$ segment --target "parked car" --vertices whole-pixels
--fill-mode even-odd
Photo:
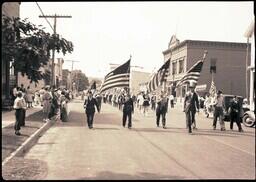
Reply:
[[[250,110],[249,110],[247,111],[243,114],[243,116],[242,121],[245,126],[249,127],[253,127],[255,124],[255,112],[254,112]]]

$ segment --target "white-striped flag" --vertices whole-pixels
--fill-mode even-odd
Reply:
[[[121,65],[109,73],[105,76],[104,81],[101,86],[100,93],[101,93],[112,88],[121,87],[121,88],[125,87],[129,87],[130,73],[130,58],[127,62],[122,65]]]
[[[213,81],[211,83],[211,88],[210,86],[209,93],[212,98],[213,97],[216,95],[217,91],[216,87]]]
[[[203,64],[203,60],[199,60],[196,64],[192,66],[182,78],[178,82],[176,86],[177,87],[178,87],[184,84],[189,83],[194,83],[196,85],[198,80],[200,76],[200,73],[202,69]]]
[[[151,92],[157,89],[158,87],[158,86],[162,85],[163,82],[166,81],[166,77],[168,76],[170,67],[170,59],[163,64],[163,65],[158,71],[151,79],[147,86],[148,91]]]

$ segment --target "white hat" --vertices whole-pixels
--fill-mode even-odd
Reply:
[[[196,85],[195,82],[191,82],[190,80],[189,84],[189,88],[195,88]]]

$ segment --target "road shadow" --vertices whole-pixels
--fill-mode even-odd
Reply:
[[[36,112],[32,114],[30,114],[30,115],[26,117],[26,121],[30,121],[43,122],[43,111],[41,110]]]
[[[197,130],[201,132],[214,133],[218,133],[224,135],[239,136],[250,136],[255,137],[255,135],[249,133],[254,133],[252,132],[246,131],[242,132],[234,131],[227,130],[223,132],[223,131],[218,130],[206,129],[199,129]]]
[[[62,127],[82,127],[87,126],[87,117],[85,113],[83,113],[75,111],[70,111],[69,117],[67,122],[63,122],[59,120],[58,121],[55,125],[55,126]],[[96,113],[95,112],[93,125],[97,128],[96,125],[99,124],[113,125],[120,126],[122,123],[122,118],[118,116],[114,113],[99,113],[101,114]]]
[[[70,111],[70,113],[68,117],[68,121],[64,122],[63,122],[60,120],[58,120],[55,124],[55,128],[56,126],[59,127],[80,127],[80,126],[82,127],[87,126],[86,117],[84,113],[74,111]]]
[[[164,180],[171,179],[186,179],[184,178],[186,177],[182,176],[162,175],[157,173],[151,173],[143,172],[139,172],[134,175],[123,173],[117,173],[110,171],[101,171],[96,174],[96,176],[92,177],[85,177],[77,179],[75,180],[156,180],[160,179]]]
[[[143,132],[148,132],[165,133],[186,133],[184,134],[188,133],[188,130],[184,128],[169,128],[165,129],[159,128],[133,128],[132,131]],[[195,130],[193,130],[192,133],[194,135],[201,135],[214,136],[231,137],[239,137],[236,135],[230,135],[229,133],[219,132],[213,132],[215,131],[207,132],[207,133],[202,131],[199,129]]]
[[[97,125],[94,125],[93,129],[96,130],[121,130],[118,128],[107,128],[97,127]]]

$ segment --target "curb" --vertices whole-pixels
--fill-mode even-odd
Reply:
[[[11,159],[16,156],[21,156],[31,148],[36,142],[39,137],[53,125],[56,121],[54,120],[46,123],[39,129],[34,133],[19,147],[6,158],[2,163],[2,167]]]

